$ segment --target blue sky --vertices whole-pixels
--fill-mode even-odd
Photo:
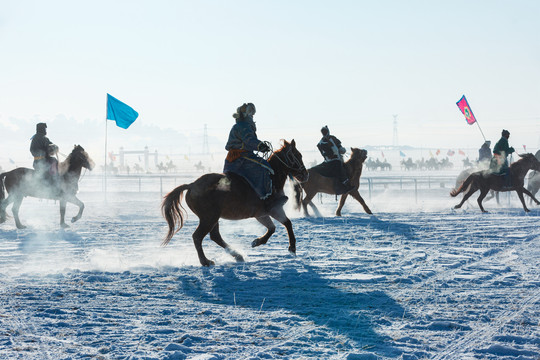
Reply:
[[[146,125],[172,129],[185,134],[200,132],[207,123],[209,134],[226,142],[234,110],[244,102],[255,102],[259,138],[277,143],[280,138],[296,138],[301,148],[314,148],[320,136],[319,128],[325,125],[348,146],[391,145],[393,140],[393,114],[398,114],[398,144],[422,147],[479,147],[483,140],[476,125],[468,126],[455,103],[465,93],[487,139],[497,141],[503,128],[511,131],[510,144],[537,149],[540,144],[540,1],[152,1],[20,1],[0,1],[0,79],[0,125],[10,128],[25,128],[31,137],[36,121],[48,121],[51,138],[60,132],[73,133],[75,144],[87,140],[76,138],[76,124],[83,121],[94,122],[97,129],[103,129],[106,92],[132,105],[141,115],[132,127],[134,132]],[[111,146],[120,146],[115,141],[138,141],[120,132],[111,128]],[[54,128],[54,119],[60,116],[73,120],[74,127]]]

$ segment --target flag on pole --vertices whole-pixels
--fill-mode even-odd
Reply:
[[[109,94],[107,94],[107,120],[112,120],[116,121],[116,126],[126,129],[137,119],[138,113],[132,108],[126,104],[115,98]]]
[[[455,153],[455,151],[454,151],[450,149],[449,149],[447,153],[448,156],[453,156]]]
[[[463,114],[466,118],[468,124],[470,125],[475,124],[476,120],[469,105],[465,96],[464,94],[461,99],[456,103],[459,108]]]
[[[527,152],[526,145],[523,145],[524,151]]]
[[[406,154],[400,150],[400,156],[402,157],[406,157]]]
[[[466,155],[465,152],[460,149],[459,151],[459,155],[465,156]]]

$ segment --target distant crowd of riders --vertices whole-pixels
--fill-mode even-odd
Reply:
[[[233,115],[235,122],[230,131],[225,148],[228,152],[224,163],[223,172],[239,174],[256,192],[260,198],[264,200],[267,209],[282,205],[289,199],[281,192],[276,192],[270,176],[273,171],[267,160],[272,148],[269,142],[259,140],[256,133],[256,125],[253,118],[256,112],[255,104],[250,103],[243,103]],[[58,161],[56,157],[59,148],[47,138],[47,123],[37,123],[36,128],[36,133],[31,139],[30,151],[34,159],[33,164],[37,176],[41,177],[54,189],[58,187]],[[335,136],[330,134],[329,126],[323,126],[321,130],[322,136],[317,146],[324,160],[323,165],[328,173],[338,180],[338,193],[345,193],[353,189],[344,162],[343,155],[347,152],[340,140]],[[508,130],[503,130],[492,152],[490,148],[491,142],[486,140],[479,151],[479,163],[486,164],[485,168],[491,172],[505,177],[508,186],[510,186],[509,166],[507,157],[515,151],[508,141],[510,134]]]

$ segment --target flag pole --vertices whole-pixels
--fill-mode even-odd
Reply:
[[[482,130],[479,125],[478,120],[476,120],[476,123],[481,133],[483,138],[484,138],[484,142],[485,142],[487,141]]]
[[[105,130],[105,145],[104,164],[104,179],[103,186],[105,199],[106,199],[107,187],[107,128],[108,124],[107,117],[107,102],[108,98],[106,98],[106,110],[105,121],[106,125]]]

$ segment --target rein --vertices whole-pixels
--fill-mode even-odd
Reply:
[[[291,155],[291,151],[290,148],[288,148],[285,155],[287,160],[297,165],[298,167],[299,168],[293,167],[291,166],[284,161],[277,155],[281,153],[281,151],[274,153],[274,154],[279,161],[287,168],[298,172],[301,172],[306,169],[294,154]],[[291,160],[292,157],[292,162]]]

